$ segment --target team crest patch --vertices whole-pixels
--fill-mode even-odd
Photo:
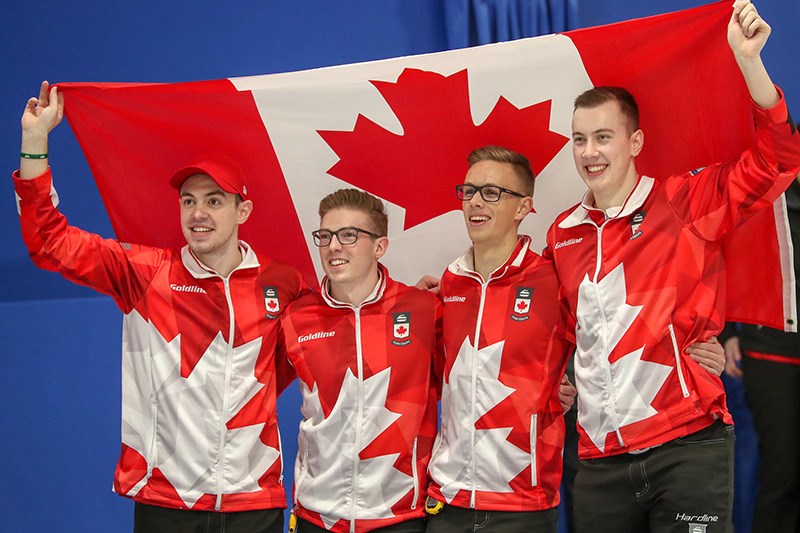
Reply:
[[[529,311],[530,309],[532,296],[534,291],[533,288],[523,287],[518,287],[516,290],[516,296],[512,311],[510,318],[517,321],[524,321],[529,319]]]
[[[263,287],[265,306],[267,311],[265,317],[272,319],[276,319],[280,310],[280,306],[277,288],[273,287]]]
[[[706,533],[707,529],[707,525],[705,524],[690,523],[689,526],[689,532],[692,533]]]
[[[411,343],[410,334],[410,312],[393,313],[393,339],[391,343],[397,346],[404,346]]]
[[[633,240],[637,238],[642,235],[642,230],[641,232],[640,227],[645,218],[646,212],[640,210],[634,214],[631,220],[631,226],[632,236],[629,240]]]

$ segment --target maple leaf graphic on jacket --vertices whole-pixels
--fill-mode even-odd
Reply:
[[[166,478],[186,505],[191,508],[204,494],[259,491],[258,480],[281,455],[278,449],[263,444],[260,438],[264,422],[238,427],[228,427],[228,423],[265,386],[256,380],[254,367],[261,345],[261,337],[240,346],[230,348],[220,332],[215,336],[187,377],[176,377],[181,363],[180,334],[168,343],[155,327],[133,311],[124,319],[140,323],[129,328],[129,332],[141,332],[150,338],[137,344],[152,347],[155,339],[161,341],[161,349],[147,354],[124,345],[122,366],[123,404],[130,409],[123,409],[122,432],[123,444],[135,450]],[[224,399],[221,392],[226,390],[226,369],[230,366],[229,359],[249,361],[249,368],[236,368],[242,385],[228,388],[230,394]],[[221,442],[227,447],[252,449],[251,453],[233,462],[237,457],[224,457],[226,468],[219,472],[214,467]],[[151,411],[154,397],[170,409],[157,407],[157,435],[153,435]],[[135,367],[148,367],[153,380],[132,382],[134,375],[147,375]],[[126,495],[134,496],[149,481],[145,475]]]
[[[402,415],[385,408],[392,368],[387,368],[362,381],[348,368],[335,404],[327,417],[320,402],[316,382],[311,390],[301,379],[299,382],[304,399],[302,408],[303,420],[300,424],[299,451],[295,469],[297,501],[305,508],[320,514],[322,520],[328,528],[341,519],[368,519],[392,516],[391,508],[414,488],[413,478],[392,466],[400,455],[395,453],[365,457],[364,450]],[[380,490],[374,490],[375,482],[369,483],[370,491],[358,490],[359,479],[381,479]],[[357,508],[352,501],[357,498]]]
[[[481,474],[480,489],[492,492],[513,492],[508,483],[521,472],[515,466],[529,464],[530,452],[519,448],[506,439],[513,427],[500,427],[485,429],[476,429],[476,423],[488,412],[516,391],[499,381],[499,374],[505,340],[477,350],[465,337],[447,379],[449,385],[443,388],[442,399],[442,420],[459,421],[443,430],[442,437],[448,443],[439,446],[430,466],[432,477],[441,483],[441,494],[450,502],[460,490],[472,490],[472,486],[464,486],[464,480],[472,480],[473,463],[479,464]],[[470,442],[470,438],[463,436],[474,432],[474,451],[456,444]]]
[[[628,305],[624,269],[621,263],[596,283],[591,281],[587,273],[580,285],[576,312],[579,326],[576,330],[577,347],[575,357],[575,371],[578,390],[578,411],[579,423],[600,451],[604,451],[607,435],[623,427],[648,418],[658,413],[651,404],[672,370],[670,366],[642,360],[643,345],[621,356],[613,353],[634,323],[643,306]],[[616,408],[617,401],[624,406],[624,410]],[[598,294],[604,295],[601,304]]]
[[[518,109],[501,95],[492,110],[483,122],[476,125],[473,119],[467,70],[461,70],[449,76],[406,67],[395,82],[375,81],[371,82],[384,98],[402,124],[403,132],[399,134],[389,131],[361,114],[357,118],[353,131],[318,131],[324,140],[341,159],[328,170],[329,174],[406,209],[405,230],[454,210],[454,186],[462,182],[467,169],[466,157],[474,149],[488,144],[501,145],[529,156],[533,172],[538,175],[567,142],[567,138],[550,130],[551,100]]]

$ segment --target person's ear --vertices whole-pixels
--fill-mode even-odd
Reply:
[[[375,239],[375,258],[378,260],[385,254],[388,249],[389,241],[387,237],[383,236]]]
[[[631,155],[635,157],[639,155],[639,154],[643,148],[644,140],[644,135],[643,130],[639,129],[632,133],[630,138],[631,146]]]
[[[253,206],[253,202],[250,200],[245,200],[240,203],[237,207],[237,220],[238,224],[242,224],[247,221],[252,212]]]

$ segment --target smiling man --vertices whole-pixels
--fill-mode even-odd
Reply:
[[[245,177],[235,160],[213,153],[178,171],[170,181],[180,194],[180,222],[188,244],[181,249],[164,249],[118,242],[72,227],[60,212],[48,162],[48,135],[63,116],[63,101],[55,88],[44,82],[39,97],[30,99],[23,113],[20,170],[14,178],[23,237],[35,264],[112,297],[124,314],[123,336],[122,451],[114,477],[114,491],[135,501],[134,524],[135,532],[283,532],[284,496],[281,453],[276,414],[276,375],[274,361],[281,309],[307,289],[299,274],[292,268],[257,253],[238,237],[239,226],[248,220],[254,204],[248,199]]]
[[[721,237],[760,210],[767,208],[792,183],[800,163],[800,139],[780,92],[774,86],[759,57],[771,29],[748,0],[736,1],[728,28],[728,41],[752,97],[757,143],[736,160],[658,181],[638,173],[635,160],[645,145],[635,100],[624,88],[598,86],[577,97],[573,117],[573,154],[577,171],[589,189],[582,202],[559,216],[548,232],[546,255],[553,256],[573,322],[577,344],[575,371],[578,394],[579,454],[582,459],[574,488],[576,525],[582,532],[685,531],[730,531],[733,478],[733,432],[721,381],[693,361],[686,348],[695,341],[718,333],[724,325],[725,281]]]
[[[437,303],[435,295],[394,281],[380,261],[388,249],[387,218],[382,201],[369,194],[355,189],[343,189],[326,196],[319,205],[320,228],[312,233],[325,274],[320,293],[310,294],[291,304],[282,318],[289,361],[297,374],[303,398],[294,494],[295,506],[290,530],[299,533],[335,531],[415,533],[425,531],[424,508],[426,469],[436,431],[436,391],[432,384],[432,367],[437,348]]]
[[[431,484],[428,491],[429,533],[471,532],[483,527],[488,531],[548,533],[555,532],[565,426],[558,392],[565,367],[569,344],[564,338],[558,303],[558,282],[552,264],[531,249],[531,237],[518,235],[519,224],[531,212],[534,177],[527,159],[523,155],[499,146],[487,146],[471,152],[465,182],[455,187],[472,247],[448,267],[442,277],[439,288],[443,307],[443,339],[445,358],[441,408],[442,422],[439,438],[429,469]]]

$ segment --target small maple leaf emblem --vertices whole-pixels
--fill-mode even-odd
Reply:
[[[527,320],[526,316],[530,307],[533,293],[533,289],[529,287],[518,287],[516,291],[516,297],[512,311],[511,318],[518,321],[521,320]]]
[[[408,338],[410,334],[410,313],[407,312],[393,313],[393,334],[395,339],[406,339],[400,343],[396,340],[391,341],[393,344],[403,346],[408,344],[411,342]]]
[[[518,109],[501,95],[488,117],[477,126],[472,119],[467,69],[448,76],[406,67],[396,82],[372,81],[396,115],[403,127],[403,133],[398,135],[385,129],[362,115],[357,117],[353,131],[318,131],[321,136],[340,158],[327,173],[406,209],[405,230],[460,207],[455,198],[453,187],[462,181],[467,169],[466,157],[472,150],[488,144],[501,145],[525,154],[529,159],[535,174],[539,174],[567,142],[567,138],[550,130],[551,100]]]
[[[264,297],[265,305],[269,311],[277,313],[280,309],[280,306],[278,298],[278,293],[277,288],[273,287],[264,287]],[[267,314],[267,317],[274,318],[268,314]]]

